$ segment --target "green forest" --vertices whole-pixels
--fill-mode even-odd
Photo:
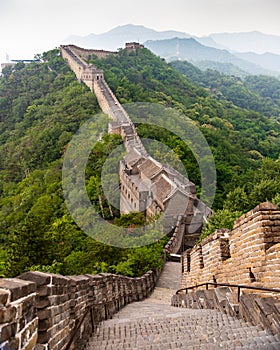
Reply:
[[[139,276],[149,269],[158,267],[162,264],[161,255],[166,238],[149,246],[125,249],[105,245],[92,239],[80,230],[71,217],[64,203],[61,174],[64,154],[73,135],[86,120],[100,112],[96,98],[85,85],[77,82],[74,74],[63,60],[58,48],[40,55],[41,62],[28,64],[19,63],[3,70],[0,80],[0,275],[12,277],[30,269],[65,274],[75,274],[109,272],[125,274],[131,276]],[[234,219],[263,201],[271,201],[280,206],[280,95],[279,81],[273,78],[251,76],[243,79],[225,76],[215,71],[202,72],[188,63],[179,62],[168,64],[145,48],[131,53],[121,49],[117,55],[101,59],[93,58],[92,62],[98,67],[104,69],[105,79],[121,103],[136,102],[151,102],[174,108],[194,121],[207,139],[215,159],[217,175],[217,189],[213,208],[215,213],[202,235],[206,235],[220,227],[231,227]],[[106,135],[106,125],[104,125],[104,135],[92,151],[86,173],[86,185],[90,199],[105,218],[116,225],[127,227],[142,226],[144,218],[138,213],[121,217],[117,209],[110,207],[100,187],[101,168],[106,158],[122,141],[117,135]],[[153,138],[166,144],[179,156],[190,178],[197,186],[198,196],[200,192],[200,176],[198,166],[191,152],[182,140],[163,128],[153,128],[140,124],[137,131],[141,137]]]

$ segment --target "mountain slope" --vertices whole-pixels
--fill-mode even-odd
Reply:
[[[176,54],[178,51],[177,46],[183,46],[176,43],[176,47],[166,53],[167,57],[171,57],[176,56],[177,58],[188,59],[196,62],[202,68],[210,68],[217,67],[217,62],[234,65],[243,71],[249,72],[251,74],[269,74],[273,71],[280,73],[280,57],[275,54],[275,46],[279,37],[264,34],[256,32],[244,33],[230,33],[212,34],[208,36],[198,37],[185,33],[172,30],[164,31],[158,31],[139,25],[127,24],[112,29],[107,32],[99,34],[91,34],[84,36],[71,35],[62,42],[66,44],[72,43],[82,47],[99,49],[116,50],[121,47],[127,42],[135,41],[141,42],[179,38],[182,39],[192,39],[204,46],[208,47],[208,50],[197,49],[197,55],[200,51],[199,57],[190,57],[185,53],[181,56]],[[220,71],[231,73],[231,71],[238,71],[232,67],[221,64]],[[255,53],[260,51],[265,48],[272,53],[259,54]],[[239,44],[246,48],[243,53],[233,51],[240,51],[238,46]],[[154,50],[155,54],[161,54],[161,51]],[[212,50],[211,52],[210,48],[220,50],[223,52]],[[237,74],[242,77],[242,72]],[[152,47],[148,45],[148,48],[152,49]],[[251,47],[252,52],[248,52]]]
[[[29,270],[34,270],[70,275],[89,273],[94,274],[108,271],[126,274],[132,276],[141,275],[151,268],[160,267],[163,242],[153,244],[148,247],[140,247],[136,249],[120,249],[102,244],[88,236],[75,224],[65,205],[62,184],[62,174],[63,158],[69,142],[82,123],[90,119],[94,121],[92,131],[98,124],[105,135],[96,145],[89,157],[85,176],[88,194],[94,206],[95,198],[106,214],[107,206],[101,190],[100,178],[103,164],[109,155],[120,143],[120,137],[116,135],[107,135],[107,118],[96,113],[101,111],[94,95],[84,84],[80,84],[61,56],[59,50],[53,50],[42,55],[42,62],[26,65],[19,63],[13,68],[4,69],[0,81],[0,165],[0,276],[15,276]],[[117,210],[111,208],[110,218],[112,221],[112,214],[118,215]],[[137,224],[130,216],[130,223]],[[73,194],[75,197],[75,183],[73,189]]]
[[[115,50],[120,47],[124,47],[126,42],[144,42],[148,40],[158,40],[177,37],[184,38],[190,37],[191,36],[183,32],[173,31],[158,31],[139,25],[128,24],[128,25],[119,26],[107,32],[100,34],[90,34],[84,37],[78,36],[71,36],[65,39],[63,43],[67,44],[70,43],[78,45],[84,47],[100,49]]]
[[[280,55],[272,54],[274,53],[269,53],[257,54],[252,52],[240,53],[235,52],[234,54],[235,56],[253,63],[263,67],[264,68],[268,70],[272,70],[279,73],[279,77],[280,75]]]
[[[220,45],[224,46],[233,51],[244,52],[250,52],[250,51],[261,54],[267,52],[269,52],[280,55],[280,36],[262,33],[257,31],[252,32],[230,33],[215,33],[210,35],[211,38]]]
[[[280,81],[274,77],[264,76],[250,76],[246,77],[242,80],[235,76],[230,76],[220,73],[216,70],[212,70],[202,71],[187,61],[175,61],[170,63],[172,67],[179,71],[191,80],[194,84],[203,86],[210,89],[211,93],[219,99],[225,99],[232,102],[239,107],[254,110],[268,116],[272,116],[279,119],[280,107]]]
[[[218,128],[217,133],[222,130],[227,134],[229,132],[228,138],[232,136],[230,130],[234,133],[238,131],[240,143],[248,146],[263,152],[257,145],[263,136],[258,132],[260,125],[266,125],[264,129],[271,128],[279,130],[280,125],[272,118],[266,117],[257,113],[239,108],[224,101],[219,101],[211,96],[207,91],[196,86],[187,79],[172,69],[164,62],[150,53],[147,49],[139,50],[134,54],[129,54],[124,50],[120,52],[118,56],[111,56],[106,59],[93,61],[100,67],[104,69],[106,78],[109,84],[114,91],[121,102],[146,101],[154,101],[155,98],[162,100],[166,103],[179,107],[178,102],[183,111],[203,125],[206,122],[205,114],[208,114],[210,125],[212,118],[216,121],[217,115],[222,121],[232,123],[233,129],[225,127]],[[248,122],[251,128],[256,128],[259,139],[256,145],[254,136],[251,144],[248,137]],[[275,139],[272,149],[280,140]],[[274,156],[268,150],[267,156]],[[243,140],[242,133],[247,135]],[[275,155],[279,154],[277,149]]]
[[[265,69],[250,62],[244,60],[237,57],[225,50],[220,50],[215,48],[202,45],[193,38],[187,39],[183,39],[175,38],[173,39],[169,39],[157,41],[149,41],[145,42],[145,46],[151,50],[151,51],[160,56],[163,57],[169,61],[180,60],[187,60],[195,63],[211,61],[225,63],[230,63],[251,74],[265,74],[270,75],[274,73]]]
[[[14,68],[4,70],[3,75],[0,79],[0,220],[0,274],[14,276],[30,269],[66,274],[96,273],[108,271],[133,275],[156,264],[162,252],[162,243],[127,251],[104,245],[93,240],[82,232],[73,221],[64,204],[62,185],[62,172],[63,156],[70,140],[81,124],[99,111],[95,97],[85,85],[78,83],[56,49],[43,55],[42,62],[28,65],[19,64]],[[142,101],[156,103],[179,110],[182,114],[182,124],[186,117],[192,118],[205,136],[214,155],[217,173],[217,187],[214,209],[222,208],[229,194],[241,185],[241,196],[239,191],[230,203],[241,210],[264,200],[272,200],[279,189],[279,180],[280,126],[276,120],[251,110],[243,109],[226,100],[218,100],[205,87],[198,86],[145,48],[134,52],[121,51],[116,55],[93,61],[104,70],[107,82],[122,103]],[[100,181],[103,164],[120,142],[120,138],[115,135],[105,135],[92,151],[86,173],[86,188],[94,206],[105,208],[106,198],[103,194]],[[186,168],[189,178],[196,183],[199,195],[201,178],[197,160],[184,142],[166,129],[143,124],[138,126],[138,132],[142,137],[156,139],[168,145],[178,156]],[[102,116],[95,116],[95,124],[101,125],[106,134],[107,123]],[[112,216],[108,210],[108,219],[112,220]],[[74,197],[76,188],[72,183]],[[239,202],[244,197],[247,202]]]

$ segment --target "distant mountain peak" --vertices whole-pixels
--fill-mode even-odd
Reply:
[[[136,41],[143,43],[150,40],[181,39],[191,38],[202,45],[209,47],[232,52],[249,52],[249,51],[260,54],[267,52],[280,55],[280,36],[266,34],[256,30],[247,32],[223,33],[214,33],[207,36],[199,37],[175,30],[159,31],[143,26],[145,25],[128,23],[126,24],[120,25],[106,32],[99,34],[94,34],[94,33],[84,36],[73,35],[69,37],[62,42],[64,44],[74,44],[88,48],[115,50],[125,45],[125,42]]]
[[[274,62],[278,57],[253,57],[249,55],[247,57],[236,55],[224,49],[219,49],[203,45],[193,38],[182,39],[175,38],[171,39],[151,41],[148,41],[143,44],[153,52],[169,61],[179,60],[183,60],[191,62],[201,67],[202,61],[204,66],[207,64],[210,68],[215,61],[217,68],[219,63],[223,66],[230,64],[235,66],[239,69],[250,74],[259,75],[257,74],[277,75],[278,67],[276,63],[269,68],[269,63],[264,66],[264,58],[267,62]]]
[[[89,48],[104,49],[115,50],[120,47],[124,47],[125,42],[132,41],[139,41],[142,43],[148,40],[157,40],[177,37],[182,38],[187,38],[191,36],[186,33],[173,30],[167,31],[158,31],[154,29],[148,28],[142,25],[134,24],[123,24],[125,25],[120,25],[106,32],[100,34],[96,34],[92,33],[88,35],[84,36],[77,36],[73,35],[62,41],[63,44],[70,44],[70,43],[82,46]]]
[[[209,35],[208,37],[213,39],[214,41],[232,51],[243,52],[247,52],[251,51],[259,54],[269,52],[280,55],[280,36],[264,33],[256,30],[248,32],[224,33],[214,33]]]

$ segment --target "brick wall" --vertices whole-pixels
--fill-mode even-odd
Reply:
[[[252,210],[239,218],[236,222],[232,231],[223,229],[217,231],[205,239],[191,250],[184,252],[182,260],[183,268],[183,272],[181,280],[182,287],[184,287],[215,280],[221,283],[228,283],[249,284],[274,288],[279,288],[280,274],[280,212],[277,207],[269,203],[262,203]]]
[[[82,349],[85,343],[99,322],[110,317],[121,308],[131,302],[141,300],[150,295],[154,288],[159,275],[160,271],[149,272],[138,278],[132,278],[110,274],[75,276],[67,277],[53,274],[38,272],[27,272],[17,278],[0,280],[0,350],[33,350],[55,350],[64,349],[69,341],[75,327],[82,319],[88,309],[88,311],[70,349]]]
[[[38,320],[37,311],[35,304],[37,296],[36,291],[36,283],[29,281],[24,281],[20,279],[15,278],[11,279],[1,279],[0,282],[0,350],[25,349],[34,349],[38,336]]]
[[[73,51],[78,55],[84,59],[87,60],[91,57],[89,56],[95,56],[99,58],[100,59],[105,58],[110,55],[117,55],[118,53],[119,52],[102,50],[91,49],[87,49],[81,48],[75,45],[69,45],[69,46],[71,49]]]

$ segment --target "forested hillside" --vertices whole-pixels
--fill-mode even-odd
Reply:
[[[217,176],[217,188],[214,206],[216,213],[211,230],[215,227],[224,226],[231,227],[234,219],[260,202],[268,200],[280,205],[280,162],[279,158],[280,144],[280,128],[279,117],[280,113],[278,80],[273,78],[264,76],[247,78],[244,85],[239,78],[229,77],[214,71],[208,71],[214,77],[210,80],[214,85],[215,77],[228,82],[220,85],[218,79],[214,94],[208,86],[208,81],[200,70],[188,63],[183,63],[191,70],[192,74],[186,72],[182,75],[161,59],[155,56],[148,50],[144,49],[137,52],[128,54],[125,50],[120,51],[118,56],[111,56],[104,60],[92,60],[96,65],[105,70],[105,77],[119,99],[123,103],[141,101],[157,102],[176,108],[183,113],[197,122],[206,138],[213,152],[216,164]],[[155,138],[171,147],[181,158],[192,181],[199,185],[200,177],[195,160],[183,143],[167,131],[140,125],[138,129],[139,134],[145,137]],[[228,91],[228,98],[221,96],[218,86],[229,86],[233,84],[244,103]],[[268,85],[273,93],[269,96]]]
[[[86,86],[77,82],[75,77],[60,56],[58,49],[42,54],[41,63],[17,64],[14,69],[6,68],[0,80],[0,193],[1,275],[14,276],[31,268],[67,274],[90,273],[109,271],[131,275],[139,275],[149,268],[158,266],[163,242],[146,247],[134,249],[122,249],[106,246],[93,240],[80,231],[71,218],[65,206],[62,192],[61,173],[64,152],[73,135],[83,122],[100,111],[96,99]],[[206,137],[215,157],[218,184],[214,206],[220,223],[225,216],[232,218],[262,201],[271,200],[280,204],[280,164],[278,160],[280,148],[280,126],[276,116],[278,107],[277,96],[272,98],[273,106],[269,106],[267,115],[261,114],[259,108],[240,108],[227,98],[218,98],[201,83],[183,75],[144,48],[132,54],[122,49],[117,56],[111,56],[103,60],[94,59],[94,63],[105,70],[105,78],[122,103],[137,101],[156,102],[175,108],[195,121]],[[100,188],[100,175],[103,162],[114,147],[122,142],[119,137],[105,135],[91,154],[86,176],[87,189],[90,197],[99,211],[101,202],[105,217],[110,220],[114,220]],[[180,157],[190,177],[197,185],[199,194],[200,175],[194,158],[183,142],[167,130],[139,125],[138,132],[143,136],[157,139],[171,147]],[[116,224],[137,226],[144,222],[140,215],[115,220]],[[260,91],[257,82],[248,81],[248,90],[265,99],[265,90]],[[113,216],[119,217],[118,211],[114,209]]]
[[[0,178],[0,228],[1,238],[0,261],[0,275],[14,276],[31,269],[67,274],[94,273],[109,271],[131,275],[141,275],[151,267],[157,267],[160,263],[160,258],[163,243],[135,249],[119,249],[96,242],[81,231],[72,220],[65,206],[62,190],[62,170],[63,156],[68,143],[83,122],[100,111],[95,97],[86,86],[79,84],[74,75],[59,55],[58,49],[42,55],[43,62],[26,65],[17,64],[14,69],[5,69],[0,80],[0,113],[1,117],[0,128],[0,157],[1,161]],[[90,198],[98,203],[100,196],[100,180],[102,165],[115,146],[121,143],[119,136],[106,136],[97,144],[90,157],[87,173],[87,187]],[[128,219],[132,226],[144,223],[142,217],[129,217],[121,222],[125,227]],[[100,198],[106,211],[106,198]],[[105,122],[104,135],[108,127]],[[105,215],[112,219],[105,211]]]
[[[169,64],[174,68],[186,76],[195,84],[210,89],[211,93],[218,99],[222,99],[230,101],[240,107],[253,110],[262,113],[267,116],[273,116],[280,120],[280,80],[270,76],[255,76],[251,75],[247,76],[242,79],[233,75],[229,76],[210,69],[203,71],[186,61],[176,61]]]

